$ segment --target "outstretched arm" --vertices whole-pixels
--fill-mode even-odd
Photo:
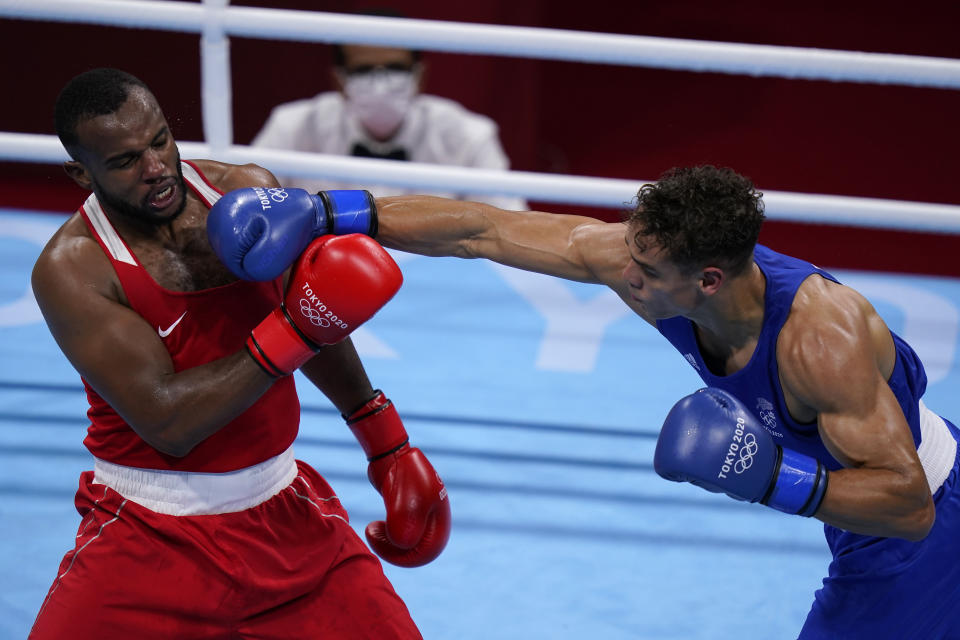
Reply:
[[[621,274],[630,258],[624,242],[624,225],[616,223],[607,223],[588,217],[540,212],[516,212],[499,209],[490,205],[428,196],[397,196],[377,199],[379,229],[376,239],[387,247],[430,256],[454,256],[464,258],[484,258],[510,266],[576,281],[606,284],[619,292],[623,287]]]

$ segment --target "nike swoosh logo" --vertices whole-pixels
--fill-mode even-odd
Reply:
[[[158,326],[158,333],[161,338],[167,337],[180,322],[183,319],[187,312],[185,311],[177,320],[166,329],[163,329]]]

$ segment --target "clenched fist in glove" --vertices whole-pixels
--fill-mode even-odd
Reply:
[[[386,520],[372,522],[366,527],[365,534],[372,549],[383,559],[398,566],[415,567],[429,563],[443,551],[449,538],[451,525],[451,512],[446,489],[438,474],[420,450],[409,446],[407,433],[393,404],[378,390],[373,398],[345,418],[351,430],[361,445],[369,461],[368,476],[372,484],[382,494],[386,509]]]
[[[251,331],[246,343],[247,350],[257,363],[271,376],[278,377],[290,374],[312,357],[321,345],[332,344],[340,341],[369,319],[392,298],[402,284],[402,272],[387,252],[374,239],[358,234],[342,236],[323,236],[313,241],[295,263],[286,291],[284,302]]]
[[[654,456],[654,468],[659,475],[671,481],[692,483],[712,492],[723,492],[738,500],[757,502],[785,512],[809,517],[816,513],[825,497],[829,474],[825,466],[815,458],[780,446],[742,402],[731,393],[717,388],[707,387],[687,396],[676,403],[669,413],[661,430]]]
[[[321,191],[314,195],[301,189],[249,187],[230,191],[220,198],[210,210],[207,221],[208,240],[219,258],[237,278],[259,281],[270,281],[282,274],[295,260],[313,239],[327,234],[340,235],[358,233],[375,236],[377,226],[376,206],[370,192],[358,190]]]

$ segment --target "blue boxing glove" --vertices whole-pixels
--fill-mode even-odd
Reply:
[[[234,275],[244,280],[269,281],[280,275],[294,262],[313,239],[322,235],[342,235],[357,233],[374,236],[377,229],[376,206],[371,193],[360,190],[322,191],[315,195],[301,189],[252,187],[230,191],[219,199],[210,210],[207,222],[208,238],[215,253]]]
[[[704,388],[680,400],[670,411],[661,430],[654,457],[654,468],[658,474],[668,480],[691,483],[713,492],[722,492],[736,499],[760,503],[790,514],[811,516],[817,511],[826,493],[828,470],[814,458],[780,446],[740,401],[728,392],[715,388]]]

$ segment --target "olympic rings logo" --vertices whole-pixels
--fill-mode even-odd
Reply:
[[[745,433],[743,440],[743,444],[740,448],[738,458],[734,466],[735,473],[740,474],[749,469],[752,465],[754,458],[758,452],[759,448],[755,435],[751,433]]]
[[[330,321],[321,315],[320,311],[314,308],[307,299],[301,298],[299,303],[302,315],[308,319],[313,325],[326,328],[330,326]]]
[[[286,200],[289,196],[289,195],[284,188],[270,188],[266,190],[269,195],[270,199],[274,202],[280,203]]]

